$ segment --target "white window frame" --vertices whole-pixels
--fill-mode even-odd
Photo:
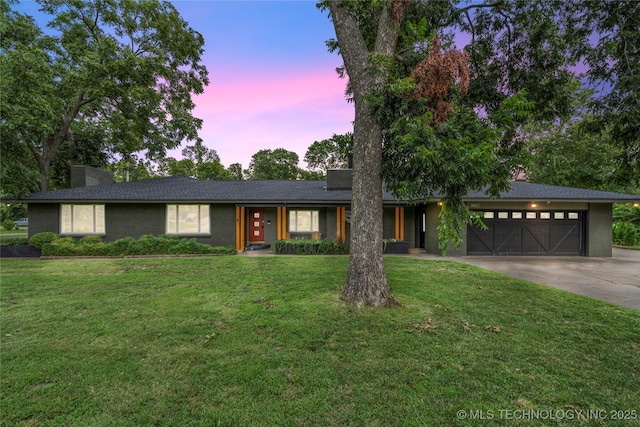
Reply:
[[[95,235],[103,236],[106,234],[105,217],[105,204],[60,204],[60,235],[74,236]],[[87,223],[82,224],[79,217],[83,214],[79,211],[91,208],[90,216],[92,217],[91,224],[87,227],[81,227]]]
[[[289,210],[289,220],[288,222],[289,232],[294,233],[311,233],[320,231],[319,222],[319,210],[310,210]],[[310,214],[309,223],[309,228],[298,228],[298,214]]]
[[[166,234],[170,235],[193,236],[210,236],[211,225],[211,212],[210,205],[206,204],[166,204],[166,222],[165,226]],[[194,219],[188,222],[184,222],[184,215],[187,210],[196,208],[197,212]],[[183,211],[181,217],[181,210]]]

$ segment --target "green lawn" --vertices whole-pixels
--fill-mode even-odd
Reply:
[[[233,257],[88,260],[1,260],[1,425],[14,426],[182,426],[301,425],[334,426],[573,425],[640,425],[640,313],[631,310],[506,277],[463,264],[398,257],[386,258],[387,270],[394,294],[405,306],[391,309],[355,308],[343,304],[337,297],[346,276],[347,257]],[[633,420],[611,421],[617,415]],[[481,417],[493,420],[469,421]]]

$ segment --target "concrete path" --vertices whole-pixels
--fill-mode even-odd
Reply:
[[[513,277],[550,286],[567,291],[605,301],[636,310],[640,310],[640,250],[613,248],[613,258],[561,257],[481,257],[437,258],[448,259],[473,265]]]

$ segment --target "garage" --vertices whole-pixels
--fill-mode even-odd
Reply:
[[[586,211],[564,211],[484,210],[481,211],[486,230],[473,226],[468,226],[467,235],[467,255],[512,256],[585,256],[586,229],[585,225]]]

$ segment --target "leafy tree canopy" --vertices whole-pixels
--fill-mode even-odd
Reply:
[[[244,176],[242,166],[240,163],[234,163],[228,166],[227,170],[230,174],[233,180],[240,180],[244,179]]]
[[[307,164],[310,172],[316,172],[321,176],[326,175],[327,169],[335,169],[346,168],[348,165],[348,156],[352,153],[353,137],[353,133],[349,133],[342,135],[338,135],[334,134],[331,138],[320,141],[315,141],[308,149],[305,155],[304,160]]]
[[[12,10],[6,0],[0,0],[2,23],[0,30],[0,58],[3,140],[10,139],[12,146],[28,150],[37,164],[41,177],[41,190],[48,189],[51,162],[59,153],[63,143],[73,141],[81,123],[98,124],[105,130],[101,151],[126,157],[138,152],[144,152],[148,159],[162,158],[167,150],[178,146],[184,141],[195,141],[202,121],[191,115],[194,105],[191,96],[202,92],[208,81],[207,69],[201,63],[204,41],[201,35],[189,27],[169,2],[156,0],[126,1],[81,1],[38,0],[42,10],[53,17],[49,25],[54,35],[43,33],[32,18]]]
[[[194,145],[185,147],[182,151],[183,159],[177,160],[171,157],[163,159],[159,161],[159,171],[162,176],[187,176],[198,179],[227,180],[233,179],[231,173],[221,164],[220,159],[217,153],[214,149],[210,149],[203,145],[201,141],[197,141]]]
[[[299,170],[298,164],[300,159],[295,152],[289,151],[283,148],[265,149],[259,151],[253,155],[248,169],[243,172],[250,179],[259,180],[257,179],[268,180],[294,180],[298,178]]]
[[[596,119],[592,117],[581,121],[574,121],[550,126],[530,125],[525,130],[529,143],[527,147],[531,154],[526,164],[526,178],[532,182],[555,185],[595,189],[609,191],[633,191],[629,186],[623,187],[615,180],[621,156],[622,148],[614,142],[609,131],[594,132],[592,128]]]

